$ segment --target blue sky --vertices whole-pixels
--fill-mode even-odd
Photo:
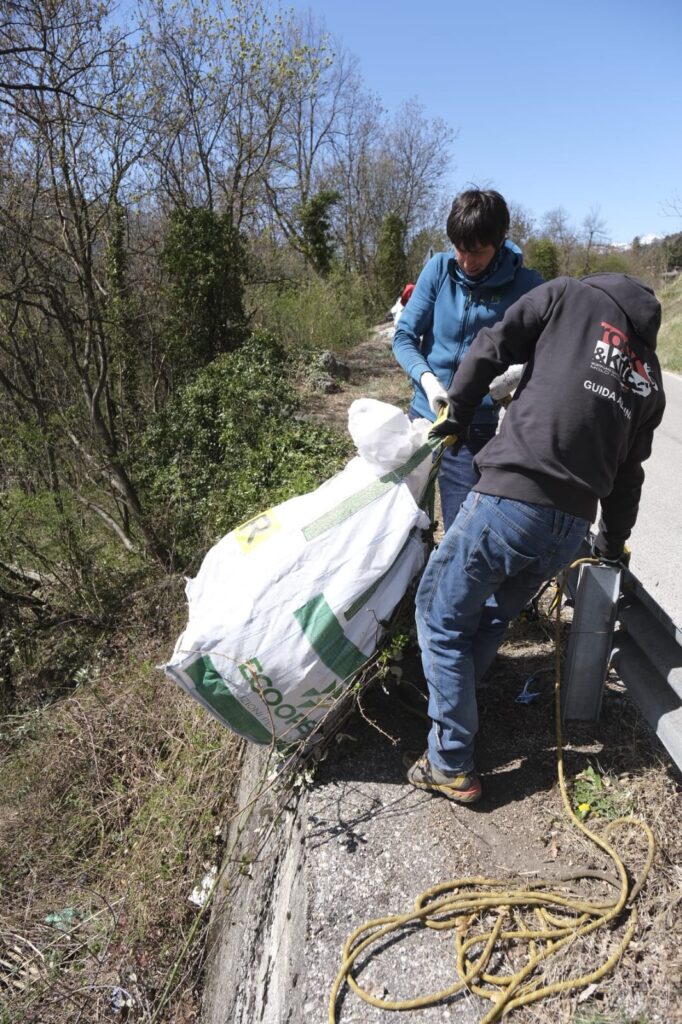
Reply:
[[[427,116],[444,118],[457,132],[450,183],[453,194],[471,182],[499,189],[508,200],[522,204],[538,220],[549,210],[561,205],[577,227],[592,208],[598,208],[613,242],[629,242],[635,235],[666,234],[682,230],[682,216],[667,216],[664,207],[676,198],[682,207],[682,0],[591,0],[514,0],[424,0],[312,0],[294,0],[294,10],[311,9],[348,51],[358,58],[365,83],[391,112],[414,96],[425,106]]]

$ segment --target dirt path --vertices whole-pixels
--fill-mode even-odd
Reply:
[[[350,381],[343,383],[341,391],[331,395],[313,395],[306,398],[305,405],[306,414],[325,422],[334,423],[342,427],[346,427],[348,407],[357,398],[373,398],[396,405],[406,411],[411,397],[411,387],[406,376],[393,357],[391,347],[393,328],[392,324],[376,326],[366,341],[340,357],[350,370]]]

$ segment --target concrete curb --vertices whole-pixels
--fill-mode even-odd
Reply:
[[[290,791],[284,805],[280,794],[274,788],[259,798],[252,812],[248,807],[268,769],[270,751],[249,745],[245,753],[237,799],[238,806],[248,808],[231,824],[227,847],[233,852],[220,886],[209,929],[204,1001],[201,1020],[206,1024],[284,1024],[304,1020],[300,982],[304,974],[299,958],[302,950],[298,937],[305,932],[305,890],[303,870],[302,822],[305,817],[305,794],[297,799]]]

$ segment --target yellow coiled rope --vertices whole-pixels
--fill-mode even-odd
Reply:
[[[411,1010],[433,1005],[466,990],[491,1001],[493,1005],[483,1017],[480,1024],[493,1024],[517,1007],[541,1000],[558,993],[580,989],[601,979],[620,960],[635,931],[638,913],[633,905],[653,862],[655,846],[651,828],[635,817],[618,818],[608,823],[603,832],[608,835],[620,826],[633,826],[645,834],[647,850],[643,868],[632,886],[622,860],[607,838],[591,831],[574,813],[567,792],[564,774],[560,704],[560,626],[561,596],[556,602],[555,715],[557,742],[557,774],[564,808],[573,825],[611,858],[616,870],[615,877],[587,869],[573,871],[553,880],[539,880],[509,889],[509,880],[475,877],[455,879],[426,890],[416,898],[414,911],[370,920],[352,932],[343,949],[343,961],[331,990],[328,1017],[329,1024],[337,1024],[337,999],[344,982],[365,1002],[386,1010]],[[352,972],[357,961],[369,948],[399,930],[413,928],[416,923],[435,930],[454,930],[457,980],[441,991],[409,999],[393,1001],[376,997],[361,987]],[[620,924],[624,914],[628,914],[624,934],[604,961],[581,977],[549,982],[545,970],[548,960],[576,940],[610,924]],[[619,889],[617,898],[606,902],[582,899],[561,889],[562,881],[597,876]],[[490,967],[496,952],[513,950],[517,961],[525,948],[525,964],[512,974],[502,974]],[[585,562],[598,565],[597,559],[578,559],[570,568]]]

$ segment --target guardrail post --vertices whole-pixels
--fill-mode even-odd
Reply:
[[[563,720],[570,719],[596,721],[599,716],[605,679],[611,655],[620,588],[621,569],[608,566],[583,564],[579,567],[572,626],[570,632],[561,689],[561,711]]]
[[[565,574],[565,585],[574,601],[574,611],[562,681],[562,719],[596,720],[599,714],[607,668],[612,663],[642,716],[647,721],[678,767],[682,771],[682,632],[628,568],[618,569],[606,566],[585,564]],[[591,551],[586,541],[578,557],[590,557]]]

